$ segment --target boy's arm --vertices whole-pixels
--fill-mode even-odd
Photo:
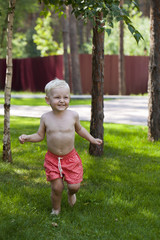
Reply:
[[[94,138],[84,127],[82,127],[80,123],[78,113],[76,117],[75,129],[76,133],[87,140],[88,141],[92,143],[93,144],[101,145],[103,141],[102,140],[98,138]]]
[[[36,133],[30,135],[26,135],[24,134],[19,137],[19,140],[22,145],[24,142],[39,142],[43,140],[45,135],[45,128],[44,119],[42,115],[40,122],[40,125],[38,130],[37,133]]]

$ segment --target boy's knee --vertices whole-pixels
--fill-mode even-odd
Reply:
[[[52,192],[54,192],[56,194],[61,194],[63,192],[64,186],[63,182],[59,181],[54,182],[54,180],[51,184]]]
[[[71,193],[75,193],[78,192],[79,188],[80,190],[80,183],[76,184],[68,184],[68,189]]]

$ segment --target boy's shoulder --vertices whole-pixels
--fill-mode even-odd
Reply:
[[[79,116],[78,115],[78,113],[77,112],[70,109],[67,109],[67,112],[71,115],[75,117]]]
[[[52,111],[48,111],[50,112],[43,113],[41,117],[41,119],[44,119],[48,117],[52,114]]]

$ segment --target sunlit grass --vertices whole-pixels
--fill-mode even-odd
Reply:
[[[11,98],[11,104],[14,105],[21,105],[38,106],[45,106],[47,105],[45,99],[43,98]],[[91,100],[89,99],[71,99],[70,104],[71,105],[89,105],[91,104]],[[4,98],[0,98],[0,104],[4,104]]]
[[[23,133],[32,133],[37,131],[40,119],[30,118],[11,117],[11,133],[13,164],[9,164],[0,162],[0,239],[4,240],[8,239],[17,240],[21,239],[28,240],[63,240],[73,240],[77,239],[84,240],[149,240],[153,239],[158,240],[160,233],[160,222],[159,218],[160,212],[160,200],[159,196],[160,192],[160,142],[153,143],[147,141],[147,127],[115,124],[104,124],[104,155],[99,158],[88,155],[88,149],[89,143],[76,135],[76,148],[83,162],[84,174],[84,179],[80,190],[77,196],[77,203],[73,209],[68,206],[67,197],[66,186],[63,194],[62,205],[62,212],[57,218],[50,215],[51,208],[50,195],[50,185],[46,181],[45,173],[43,168],[44,156],[47,150],[45,141],[38,143],[27,143],[23,145],[19,144],[18,136]],[[82,125],[89,130],[89,122],[82,122]],[[3,117],[0,117],[0,125],[3,126]],[[53,221],[57,223],[57,228],[52,225]],[[0,128],[1,139],[3,134],[3,129]],[[2,150],[2,140],[0,146]]]
[[[38,106],[45,106],[47,105],[45,99],[43,98],[11,98],[11,105],[21,105]],[[83,98],[85,99],[71,99],[70,101],[70,105],[91,105],[91,99],[87,99]],[[0,104],[4,104],[4,98],[0,98]],[[104,99],[106,101],[111,99]]]
[[[23,94],[24,95],[29,95],[27,94],[32,95],[39,95],[40,94],[41,95],[45,93],[43,92],[38,92],[24,91],[11,91],[11,94],[14,95],[19,95]],[[4,91],[0,90],[0,94],[3,95],[4,93]]]
[[[37,106],[45,106],[47,105],[45,99],[45,94],[41,92],[37,93],[38,92],[34,93],[25,91],[26,92],[19,92],[13,91],[12,94],[15,97],[11,98],[11,105],[20,105]],[[72,98],[72,94],[71,97],[70,105],[91,105],[91,99],[85,98],[85,96],[84,94],[84,99]],[[4,95],[3,97],[4,92],[0,91],[0,95],[2,96],[0,99],[0,104],[4,104]],[[109,97],[108,98],[106,94],[106,96],[104,96],[104,101],[109,101],[114,99],[116,98]],[[130,95],[133,96],[147,96],[147,94],[141,94],[139,95]],[[28,93],[30,97],[22,97],[26,95],[27,95]],[[17,94],[17,98],[16,96]]]

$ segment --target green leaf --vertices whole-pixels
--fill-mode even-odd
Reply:
[[[44,4],[47,5],[49,4],[49,1],[47,0],[43,0]]]
[[[123,14],[123,19],[127,25],[131,23],[132,23],[128,16],[124,15]]]
[[[138,2],[134,1],[132,1],[132,2],[137,9],[140,10],[139,7],[139,6]]]
[[[138,44],[141,39],[144,40],[143,36],[137,31],[135,31],[135,33],[133,35],[136,40],[137,44]]]
[[[108,37],[111,33],[111,29],[105,29],[106,33],[107,31]]]
[[[123,18],[122,16],[118,16],[117,18],[116,16],[116,21],[118,22],[124,19]]]
[[[130,24],[128,24],[128,28],[131,33],[133,34],[135,32],[135,28]]]

